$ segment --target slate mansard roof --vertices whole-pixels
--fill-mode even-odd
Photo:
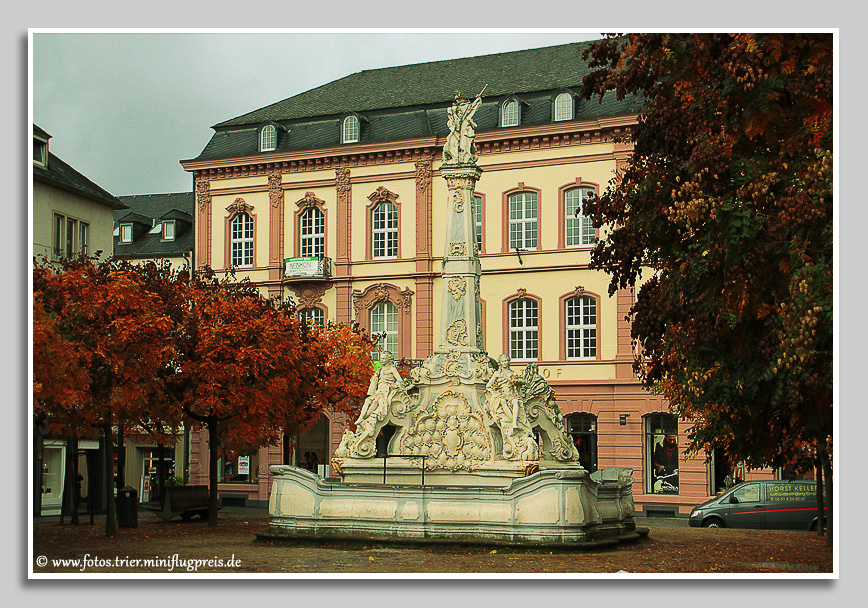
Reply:
[[[486,85],[481,106],[474,117],[478,133],[498,130],[498,107],[508,97],[516,97],[522,104],[521,127],[552,123],[552,101],[557,92],[568,91],[578,95],[583,78],[591,71],[582,56],[589,43],[584,42],[527,50],[361,71],[270,105],[214,125],[215,134],[195,161],[205,161],[258,155],[259,130],[268,123],[278,127],[276,152],[292,152],[340,146],[339,121],[350,113],[358,115],[362,124],[361,144],[390,142],[430,136],[445,137],[448,133],[446,110],[452,104],[454,91],[459,90],[465,98],[472,98]],[[576,100],[574,120],[583,121],[638,114],[639,106],[633,99],[618,101],[611,92],[600,102],[597,96],[588,101]]]
[[[134,230],[133,243],[121,243],[118,233],[113,238],[114,255],[120,257],[145,258],[155,258],[189,256],[194,246],[193,216],[194,212],[194,196],[192,192],[120,196],[121,201],[127,205],[128,209],[116,211],[114,217],[115,229],[122,223],[132,223],[136,226],[140,226],[141,230]],[[163,241],[159,228],[162,220],[175,220],[175,238],[171,241]]]
[[[40,182],[77,195],[92,201],[103,204],[113,209],[125,209],[124,205],[120,200],[76,170],[54,154],[48,150],[46,167],[33,163],[33,179]],[[37,125],[33,124],[32,127],[34,136],[38,136],[46,142],[52,137]]]

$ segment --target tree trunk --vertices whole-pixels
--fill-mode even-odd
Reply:
[[[113,473],[114,463],[113,461],[114,451],[112,425],[110,420],[103,423],[103,430],[105,445],[104,453],[106,470],[105,479],[106,501],[106,537],[115,537],[117,534],[117,529],[116,506],[114,488],[114,477]]]
[[[71,450],[72,464],[72,503],[71,524],[75,525],[79,524],[79,512],[81,496],[81,492],[79,476],[79,455],[78,440],[74,439],[69,442]]]
[[[209,439],[209,500],[208,527],[216,527],[218,524],[218,457],[219,448],[217,430],[218,421],[214,418],[207,420]]]
[[[824,535],[825,521],[823,491],[823,477],[822,454],[822,448],[819,448],[815,465],[817,482],[816,487],[816,495],[818,515],[818,520],[816,532],[817,536],[821,537]]]
[[[822,463],[824,472],[825,482],[825,490],[826,524],[827,546],[832,546],[833,542],[832,538],[833,522],[833,481],[831,459],[826,448],[824,446]]]

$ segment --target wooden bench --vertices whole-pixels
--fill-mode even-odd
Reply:
[[[203,519],[208,518],[209,504],[209,486],[171,486],[166,489],[166,494],[163,506],[159,511],[163,521],[169,521],[179,514],[185,522],[189,520],[195,515],[199,515]]]

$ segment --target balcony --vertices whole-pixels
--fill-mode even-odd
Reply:
[[[314,256],[301,257],[287,258],[284,263],[284,279],[289,282],[302,281],[326,281],[331,279],[331,258]]]

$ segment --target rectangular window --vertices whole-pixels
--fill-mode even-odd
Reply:
[[[173,220],[162,221],[162,241],[175,241],[175,221]]]
[[[372,254],[374,258],[397,257],[398,251],[398,219],[397,208],[389,202],[385,201],[379,204],[372,212],[373,249]]]
[[[591,218],[582,215],[581,210],[582,201],[594,193],[593,189],[587,188],[575,188],[565,192],[565,238],[566,246],[589,246],[595,243],[596,235]]]
[[[120,243],[131,243],[133,239],[132,240],[133,229],[132,224],[121,224],[120,229]]]
[[[567,299],[566,306],[566,346],[568,359],[578,359],[595,358],[597,350],[597,308],[595,299],[588,296]]]
[[[534,250],[537,246],[537,195],[533,192],[523,192],[509,196],[509,250]]]
[[[301,256],[316,256],[320,257],[324,256],[325,224],[325,220],[324,213],[317,208],[307,209],[301,216],[300,221],[300,230],[301,234],[300,243],[300,252]]]
[[[516,360],[534,360],[538,358],[539,335],[538,320],[538,306],[536,300],[524,299],[514,301],[509,304],[509,343],[510,358]]]
[[[55,258],[60,258],[63,254],[63,249],[65,226],[65,216],[55,215],[54,218],[53,247],[53,253]]]
[[[88,255],[89,224],[80,221],[79,228],[79,250],[80,254],[84,255]]]
[[[67,217],[66,230],[66,234],[65,253],[68,258],[72,258],[76,254],[77,234],[77,221]]]
[[[380,338],[377,344],[380,352],[390,351],[396,360],[398,357],[398,311],[396,307],[389,302],[379,302],[372,307],[371,312],[371,335],[379,334]]]
[[[479,196],[474,196],[473,198],[475,225],[475,230],[477,253],[481,252],[482,246],[482,198]]]
[[[246,213],[241,213],[231,222],[231,265],[236,267],[249,266],[253,266],[254,227],[252,218]]]

